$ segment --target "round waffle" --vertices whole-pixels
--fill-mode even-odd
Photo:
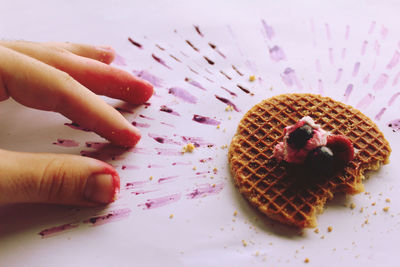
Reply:
[[[246,113],[240,122],[236,133],[231,142],[228,155],[233,179],[241,194],[254,206],[269,217],[282,223],[302,228],[311,228],[317,226],[316,214],[322,212],[324,204],[337,192],[355,194],[364,191],[363,181],[365,170],[377,170],[381,164],[387,164],[391,150],[390,146],[377,126],[367,117],[359,111],[352,107],[326,97],[309,94],[284,94],[267,99],[256,105]],[[309,116],[326,131],[347,136],[352,142],[356,152],[355,158],[333,176],[324,180],[316,180],[296,171],[292,172],[272,156],[275,145],[282,141],[284,128],[294,124],[304,116]]]

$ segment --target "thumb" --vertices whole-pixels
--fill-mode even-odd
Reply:
[[[15,152],[0,150],[0,205],[11,203],[49,203],[91,206],[113,202],[118,194],[120,186],[119,176],[113,167],[105,163],[95,159],[72,155],[54,154],[42,154]]]

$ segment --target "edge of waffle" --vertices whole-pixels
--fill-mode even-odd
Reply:
[[[374,122],[355,108],[329,98],[311,94],[282,94],[262,101],[254,106],[244,115],[239,124],[237,131],[230,144],[228,155],[231,171],[235,184],[239,191],[252,205],[272,219],[301,228],[311,228],[317,225],[316,215],[322,212],[327,200],[332,198],[336,192],[343,192],[351,194],[361,193],[364,189],[362,182],[366,170],[377,170],[383,164],[388,164],[391,150],[388,142]],[[340,173],[322,183],[309,185],[308,187],[296,188],[293,183],[284,180],[288,175],[283,167],[273,160],[272,154],[273,148],[282,138],[283,128],[294,123],[304,116],[310,116],[325,130],[329,131],[333,134],[343,134],[350,138],[357,152],[354,159]],[[374,155],[374,160],[368,160]],[[267,109],[270,114],[265,113]]]

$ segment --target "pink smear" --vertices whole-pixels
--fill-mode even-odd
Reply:
[[[269,49],[270,56],[273,61],[277,62],[283,60],[285,60],[285,55],[284,51],[280,47],[276,45]]]
[[[133,152],[131,153],[142,154],[151,154],[151,150],[147,148],[136,147],[131,150]]]
[[[188,92],[184,89],[175,87],[169,89],[169,94],[171,94],[181,99],[186,102],[194,104],[197,103],[197,98]]]
[[[227,105],[232,107],[235,111],[240,112],[240,111],[235,104],[231,101],[225,98],[221,97],[217,95],[215,95],[216,98]]]
[[[148,136],[154,139],[156,142],[166,144],[182,145],[182,143],[174,140],[168,137],[168,136],[156,134],[150,133],[149,132]]]
[[[167,68],[171,70],[172,70],[172,68],[166,64],[164,60],[154,54],[152,54],[152,58],[157,62]]]
[[[204,91],[206,91],[206,90],[201,84],[196,81],[189,78],[185,78],[185,81],[190,84]]]
[[[315,63],[316,63],[316,68],[317,72],[321,72],[320,60],[318,58]]]
[[[376,40],[374,45],[374,49],[377,56],[378,55],[379,57],[380,51],[380,45],[378,41]]]
[[[341,55],[342,59],[344,59],[346,55],[346,48],[343,48],[342,51]]]
[[[367,108],[373,101],[375,98],[372,94],[368,93],[369,94],[365,95],[357,105],[356,107],[359,109],[363,108]]]
[[[180,150],[165,148],[155,148],[156,152],[157,150],[157,155],[168,156],[182,156],[182,152]]]
[[[149,181],[147,180],[143,181],[138,181],[130,182],[126,183],[125,188],[128,189],[134,189],[138,188],[143,187],[149,183]]]
[[[382,26],[381,31],[381,33],[382,39],[386,39],[386,38],[388,34],[388,29],[384,26]]]
[[[375,91],[382,90],[385,86],[388,80],[388,75],[383,73],[384,74],[381,74],[376,82],[373,86],[373,88]]]
[[[134,40],[130,37],[128,37],[129,42],[140,49],[143,49],[142,45]]]
[[[318,81],[318,91],[320,95],[321,93],[321,96],[324,92],[323,86],[323,82],[320,78]]]
[[[214,119],[207,117],[195,114],[195,116],[194,114],[192,120],[202,124],[215,125],[219,125],[220,123],[220,122]]]
[[[334,65],[333,50],[333,48],[329,48],[329,60],[331,65]]]
[[[400,57],[400,53],[396,50],[394,54],[391,59],[386,68],[389,69],[391,69],[397,65],[399,61]]]
[[[382,108],[379,112],[375,117],[375,120],[379,121],[386,110],[386,108]]]
[[[266,38],[270,40],[275,36],[275,33],[272,27],[268,25],[264,19],[261,20],[265,35]]]
[[[226,59],[226,57],[218,48],[215,44],[211,43],[209,43],[209,46],[223,58]]]
[[[170,127],[175,128],[175,126],[171,124],[165,122],[161,122],[159,123]]]
[[[345,94],[344,92],[345,101],[347,102],[351,93],[353,89],[353,84],[349,84],[346,89]]]
[[[180,114],[174,111],[170,108],[164,105],[163,105],[160,107],[160,111],[164,112],[169,113],[176,116],[180,116]]]
[[[38,233],[42,238],[47,238],[53,236],[71,229],[77,228],[79,225],[80,224],[76,224],[68,223],[69,224],[64,224],[59,226],[55,226],[50,228],[45,229]]]
[[[144,128],[150,128],[151,126],[150,124],[146,123],[142,123],[134,121],[132,121],[132,125],[137,127]]]
[[[398,92],[394,94],[390,99],[388,105],[391,106],[399,95],[400,95],[400,92]]]
[[[181,197],[181,194],[177,193],[178,194],[175,194],[158,198],[150,199],[148,199],[146,203],[140,204],[137,206],[142,207],[143,207],[144,211],[146,209],[150,209],[157,208],[173,203],[179,201]]]
[[[192,165],[192,162],[174,162],[170,165],[174,166],[181,165],[186,165],[184,166],[191,165]]]
[[[165,166],[166,165],[154,164],[148,164],[147,168],[164,168]]]
[[[173,180],[179,177],[179,175],[173,175],[175,176],[171,176],[159,178],[157,182],[159,183],[159,184],[168,182]]]
[[[368,33],[371,34],[372,34],[375,28],[376,22],[377,21],[372,21],[374,22],[371,22],[370,28]]]
[[[154,118],[150,117],[140,114],[139,113],[139,117],[149,120],[156,120]]]
[[[224,187],[224,184],[222,183],[218,183],[220,184],[204,184],[199,186],[198,188],[194,189],[191,193],[187,194],[187,198],[190,199],[195,199],[206,196],[213,195],[220,193]]]
[[[121,169],[124,170],[136,170],[140,169],[140,167],[135,165],[131,165],[125,164],[126,165],[122,165]]]
[[[356,62],[354,66],[352,76],[355,77],[357,76],[360,68],[360,62]]]
[[[362,45],[361,51],[361,55],[365,55],[366,50],[368,43],[369,42],[365,40]]]
[[[57,139],[57,142],[53,142],[54,145],[56,145],[64,147],[75,147],[79,146],[79,143],[73,140],[63,139]]]
[[[203,33],[201,32],[199,26],[198,25],[194,25],[194,27],[197,33],[202,37],[204,37]]]
[[[237,94],[226,88],[222,86],[220,87],[231,95],[236,97],[237,95]]]
[[[350,26],[348,25],[346,25],[345,38],[345,40],[348,40],[349,38],[350,30]]]
[[[163,85],[163,80],[160,78],[156,76],[145,70],[138,71],[134,70],[132,72],[138,77],[143,79],[144,80],[145,80],[152,84],[153,86],[158,87],[162,87]]]
[[[339,82],[341,78],[343,70],[344,69],[340,68],[337,70],[336,80],[335,78],[335,84]]]
[[[129,217],[131,210],[128,208],[123,208],[125,209],[120,209],[112,211],[106,215],[94,217],[88,219],[82,222],[86,223],[90,223],[94,226],[97,226],[112,222],[118,221],[125,218]]]
[[[363,84],[367,84],[369,81],[369,75],[370,77],[369,73],[364,77]]]
[[[395,86],[397,84],[400,77],[400,72],[398,72],[395,77],[393,81],[392,86]]]
[[[283,74],[281,74],[281,77],[284,83],[288,86],[292,86],[295,84],[300,90],[302,87],[296,75],[294,70],[290,68],[286,68]]]
[[[330,28],[329,24],[325,23],[325,27],[326,31],[327,40],[331,40],[331,35]]]
[[[124,58],[117,53],[116,52],[115,57],[113,63],[116,65],[122,66],[126,66],[127,65]]]
[[[193,143],[195,147],[204,146],[211,147],[215,145],[211,143],[206,141],[201,137],[195,137],[185,136],[181,136],[182,139],[184,143]]]

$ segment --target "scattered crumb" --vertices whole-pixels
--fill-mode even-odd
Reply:
[[[244,240],[242,240],[242,243],[245,248],[247,246],[247,242]]]
[[[373,214],[373,215],[377,215],[377,214],[376,210]]]
[[[216,128],[219,129],[220,129],[220,125],[217,125]]]
[[[385,201],[388,203],[390,203],[392,201],[388,198],[387,197]]]
[[[328,232],[332,232],[333,228],[334,227],[330,226],[327,228]]]
[[[236,210],[235,210],[233,214],[234,216],[238,216],[236,215],[238,214]]]
[[[370,223],[369,222],[367,218],[364,222],[366,224]]]
[[[153,176],[150,176],[149,179],[150,181],[153,180]]]
[[[225,109],[225,111],[232,111],[235,109],[230,105],[228,105]]]
[[[196,170],[198,168],[195,166],[194,165],[193,170]]]
[[[326,237],[323,235],[319,238],[324,239]]]
[[[388,212],[389,211],[389,207],[384,207],[383,210],[384,212]]]
[[[225,144],[226,145],[222,145],[221,148],[221,149],[225,149],[229,146]]]
[[[309,258],[305,258],[304,262],[307,263],[309,263],[310,259],[309,261]]]
[[[224,127],[223,132],[226,132],[226,129]]]
[[[362,206],[360,209],[360,213],[362,213],[364,209]]]
[[[353,209],[357,206],[353,203],[350,204],[350,209]]]
[[[213,173],[216,174],[218,170],[216,167],[214,168],[213,169]]]
[[[375,206],[376,204],[376,202],[374,202],[370,205]]]
[[[256,251],[255,254],[255,256],[259,256],[260,255],[259,251]]]
[[[182,153],[191,152],[193,152],[195,148],[195,146],[191,143],[189,143],[185,145],[182,149]]]
[[[233,117],[229,116],[228,119],[231,120],[232,118]]]
[[[319,233],[319,229],[317,228],[313,231],[318,234]]]
[[[215,188],[216,186],[216,184],[213,184],[212,187]]]
[[[169,217],[171,219],[175,216],[172,214],[170,214]]]
[[[251,82],[255,81],[256,78],[255,75],[250,75],[249,78],[250,83]]]

